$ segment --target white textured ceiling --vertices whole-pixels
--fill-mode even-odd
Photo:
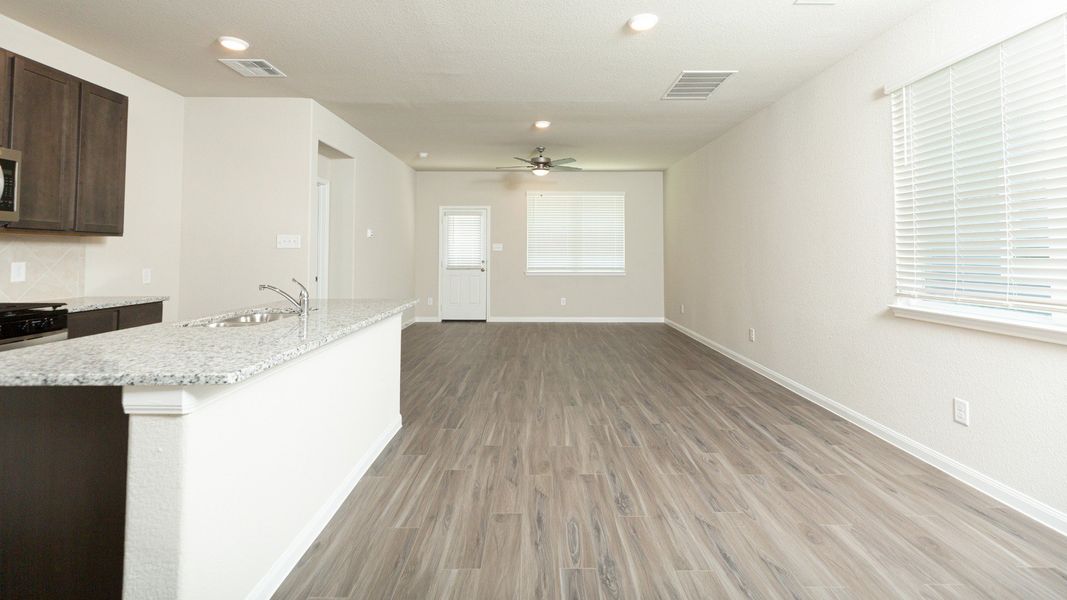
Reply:
[[[526,156],[534,145],[545,144],[551,157],[576,156],[579,166],[592,169],[662,169],[696,149],[917,10],[931,0],[842,0],[838,6],[794,6],[791,0],[217,0],[0,0],[2,13],[187,96],[297,96],[314,98],[417,169],[482,169],[514,163],[509,156]],[[739,70],[706,101],[663,101],[659,99],[682,70]],[[286,79],[244,79],[214,60],[228,55],[268,59],[290,76]],[[626,19],[639,12],[657,12],[661,23],[651,32],[636,35],[625,30]],[[223,33],[246,38],[253,46],[246,54],[228,53],[213,42]],[[532,130],[535,118],[553,121],[548,131]],[[430,159],[418,159],[419,151],[430,152]]]

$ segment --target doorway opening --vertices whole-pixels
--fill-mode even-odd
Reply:
[[[309,217],[307,253],[309,288],[315,298],[354,299],[356,291],[356,253],[355,160],[346,154],[319,141],[315,180],[308,208]]]

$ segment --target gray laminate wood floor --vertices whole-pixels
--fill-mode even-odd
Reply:
[[[1067,540],[662,325],[609,325],[453,323],[416,325],[403,332],[403,428],[276,594],[276,598],[487,598],[1067,598]]]

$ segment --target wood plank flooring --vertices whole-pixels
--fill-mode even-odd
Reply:
[[[663,325],[517,324],[450,323],[414,325],[403,333],[402,411],[405,425],[275,595],[279,599],[565,598],[570,599],[673,598],[1067,598],[1067,540]]]

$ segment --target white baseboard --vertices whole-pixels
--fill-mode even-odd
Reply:
[[[413,319],[406,321],[402,323],[402,330],[412,325],[416,322],[416,319],[413,318]]]
[[[486,321],[497,323],[664,323],[664,317],[508,317],[490,316]],[[441,319],[437,317],[415,317],[415,323],[440,323]]]
[[[488,318],[488,322],[511,323],[664,323],[664,317],[505,317],[493,316]]]
[[[402,416],[397,415],[396,420],[387,428],[358,462],[336,490],[292,541],[288,547],[249,594],[247,600],[269,599],[278,589],[306,551],[318,537],[364,475],[402,426]]]
[[[688,328],[666,318],[666,324],[698,342],[782,386],[809,401],[821,406],[889,443],[998,501],[1062,534],[1067,536],[1067,514],[1050,506],[914,440],[763,365],[715,342]]]

